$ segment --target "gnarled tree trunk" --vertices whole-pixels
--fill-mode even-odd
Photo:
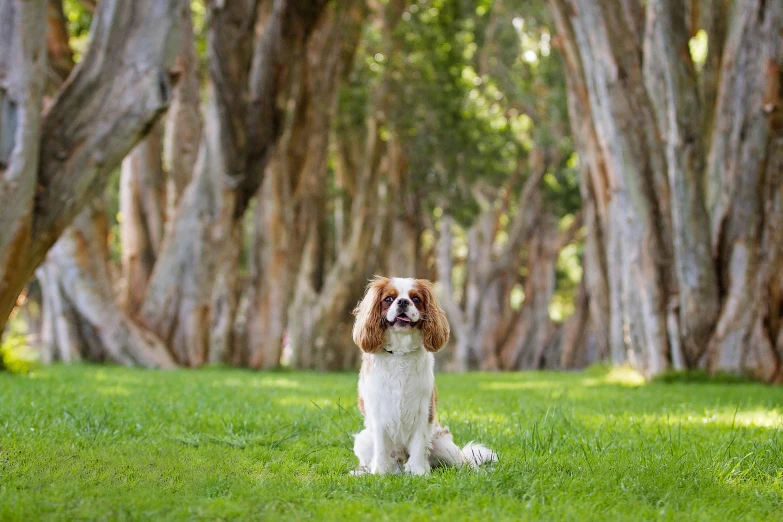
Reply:
[[[44,293],[54,306],[52,311],[55,315],[49,319],[54,322],[53,335],[46,341],[50,350],[62,354],[77,352],[85,359],[98,361],[107,360],[123,364],[169,368],[175,365],[166,347],[159,339],[140,328],[121,310],[115,298],[108,269],[108,250],[106,244],[107,226],[104,209],[94,203],[83,210],[50,251],[44,269],[38,273],[44,285]]]
[[[291,99],[283,134],[261,190],[256,212],[254,241],[251,250],[250,275],[243,348],[248,364],[255,368],[272,368],[279,365],[289,306],[293,297],[296,278],[303,256],[308,255],[316,279],[321,277],[323,269],[328,171],[329,135],[337,105],[338,87],[349,71],[359,39],[365,10],[364,1],[358,0],[332,5],[313,34],[301,60],[302,66],[291,91]]]
[[[98,7],[92,25],[90,46],[77,68],[61,89],[42,120],[41,101],[46,54],[44,50],[46,5],[45,0],[3,0],[0,4],[0,127],[0,296],[0,327],[4,324],[20,292],[57,238],[85,205],[99,195],[105,184],[106,176],[144,135],[167,107],[170,96],[170,67],[177,51],[180,10],[188,5],[182,0],[139,0],[132,2],[103,0]]]
[[[37,273],[42,286],[45,305],[42,358],[47,361],[55,358],[66,361],[82,358],[159,367],[173,367],[173,361],[160,341],[134,324],[120,309],[115,300],[107,243],[108,227],[104,208],[99,198],[82,211],[71,226],[62,235]],[[147,208],[146,222],[141,208],[129,208],[121,203],[129,218],[123,225],[133,224],[142,227],[146,244],[158,246],[163,230],[163,177],[159,151],[160,133],[153,131],[131,155],[131,174],[143,180],[143,176],[150,178],[136,188],[140,190],[147,186],[154,187],[146,199],[137,198],[136,203]],[[50,28],[55,28],[48,40],[49,56],[64,55],[70,59],[71,54],[62,51],[69,48],[64,16],[52,17],[52,5],[59,4],[53,13],[63,12],[59,0],[50,0]],[[58,70],[62,77],[48,76],[55,90],[66,77],[74,65],[61,56]],[[154,252],[150,252],[149,268],[154,260]],[[147,281],[133,279],[134,283],[143,284]],[[158,184],[157,194],[154,189],[155,180]],[[140,261],[135,267],[144,266]]]
[[[717,263],[723,300],[717,325],[708,347],[707,364],[711,371],[741,372],[766,381],[781,381],[781,359],[783,355],[783,331],[781,327],[781,276],[783,265],[783,224],[781,220],[783,189],[783,59],[783,3],[757,0],[741,0],[735,4],[724,50],[707,165],[707,203],[711,215],[712,243]]]
[[[783,5],[779,2],[739,0],[729,13],[727,2],[712,2],[701,20],[710,36],[708,58],[699,78],[687,45],[695,28],[682,3],[659,0],[647,2],[644,31],[639,33],[638,17],[606,0],[550,0],[566,65],[572,125],[579,150],[589,168],[583,168],[584,194],[594,202],[596,220],[588,220],[597,247],[605,253],[608,274],[619,274],[620,289],[610,276],[610,343],[615,361],[626,345],[620,334],[625,330],[633,364],[650,378],[671,366],[747,374],[766,381],[780,380],[780,227],[781,156],[783,136],[780,71],[783,66]]]
[[[484,209],[475,222],[466,232],[468,254],[464,264],[465,280],[461,290],[462,298],[458,300],[452,284],[452,220],[447,216],[441,222],[441,232],[436,260],[439,280],[443,291],[441,296],[444,308],[451,324],[455,346],[453,368],[458,371],[466,371],[480,360],[482,369],[493,370],[516,365],[516,355],[513,363],[506,364],[502,359],[509,356],[501,353],[508,332],[527,327],[519,324],[520,316],[511,310],[510,296],[513,288],[519,281],[518,273],[523,261],[521,252],[538,224],[541,211],[540,183],[548,167],[542,154],[534,154],[530,160],[530,171],[516,203],[517,210],[507,229],[508,241],[498,253],[494,247],[498,228],[499,211],[494,206],[494,202],[480,195]],[[508,213],[510,209],[505,207],[504,212]]]
[[[262,181],[262,175],[280,132],[280,100],[284,98],[297,49],[305,44],[323,9],[325,1],[311,2],[276,0],[259,11],[258,0],[245,0],[230,3],[208,2],[209,14],[208,52],[211,85],[208,90],[204,129],[193,179],[182,196],[148,287],[141,313],[141,322],[166,340],[180,363],[196,367],[207,361],[212,324],[225,326],[226,318],[215,318],[215,286],[217,281],[228,281],[219,275],[222,269],[235,263],[224,264],[224,252],[233,251],[230,244],[251,198]],[[231,308],[220,310],[232,319],[236,309],[235,301],[217,299]],[[255,39],[256,15],[261,13],[263,32]]]

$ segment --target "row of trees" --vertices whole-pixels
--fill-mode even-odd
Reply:
[[[0,0],[0,285],[0,318],[8,318],[27,282],[26,304],[15,311],[36,334],[45,360],[93,359],[163,367],[219,362],[268,369],[286,360],[295,367],[328,370],[354,366],[358,355],[350,340],[351,311],[369,277],[379,272],[435,279],[454,334],[448,364],[456,370],[579,367],[596,360],[629,361],[650,377],[670,368],[741,372],[769,381],[780,380],[781,208],[783,137],[781,94],[783,7],[774,2],[626,1],[550,0],[546,3],[502,0],[193,1]]]

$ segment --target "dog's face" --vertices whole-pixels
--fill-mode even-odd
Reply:
[[[420,329],[425,349],[434,352],[440,350],[449,339],[449,325],[444,313],[437,302],[431,282],[421,279],[376,277],[369,283],[364,297],[354,311],[356,318],[353,330],[354,341],[364,352],[373,353],[380,351],[383,345],[383,334],[389,330],[397,330]]]
[[[394,278],[387,281],[381,291],[381,311],[389,327],[398,329],[417,328],[424,312],[423,292],[415,280],[409,279]]]

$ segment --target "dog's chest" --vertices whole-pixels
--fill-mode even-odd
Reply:
[[[381,423],[388,436],[394,441],[400,444],[406,444],[416,424],[426,420],[434,382],[432,353],[421,351],[402,355],[383,354],[373,357],[370,370],[365,377],[361,387],[368,413],[372,417],[372,421]]]

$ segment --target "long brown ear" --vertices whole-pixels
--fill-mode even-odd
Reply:
[[[450,329],[448,321],[445,314],[439,305],[435,296],[433,286],[430,281],[422,279],[416,279],[416,286],[422,295],[424,306],[422,325],[422,334],[425,350],[432,352],[437,352],[449,341]]]
[[[391,281],[387,278],[376,276],[368,285],[363,299],[359,302],[353,312],[356,317],[352,333],[353,341],[365,352],[374,354],[382,349],[384,325],[381,310],[381,301],[383,288]]]

